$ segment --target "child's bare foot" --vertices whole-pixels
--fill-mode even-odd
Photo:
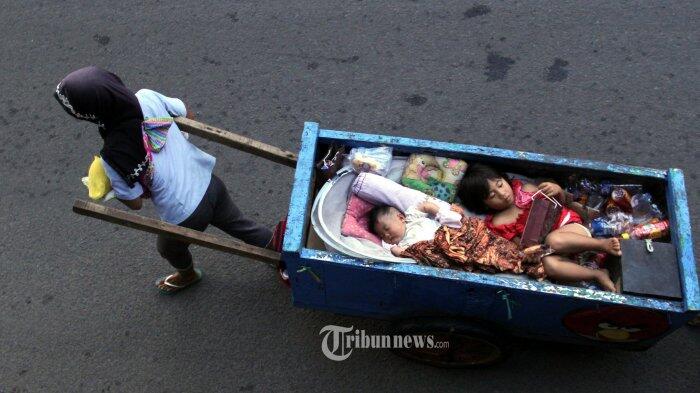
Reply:
[[[613,282],[610,278],[608,269],[600,269],[596,271],[596,280],[603,290],[616,293],[617,291]]]
[[[619,239],[615,238],[610,238],[608,239],[601,239],[602,243],[602,251],[603,251],[611,255],[618,256],[622,255],[620,243]]]

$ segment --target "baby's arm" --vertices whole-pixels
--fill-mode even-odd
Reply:
[[[402,247],[395,245],[393,246],[392,246],[390,250],[393,255],[397,257],[400,257],[403,252],[405,251],[406,247]]]
[[[417,210],[426,213],[430,215],[435,215],[440,211],[439,207],[435,204],[431,202],[423,202],[417,206]]]
[[[461,223],[462,213],[452,210],[452,208],[448,209],[445,207],[441,212],[440,206],[434,203],[426,201],[418,205],[417,208],[418,210],[430,215],[442,225],[454,228],[461,228]]]

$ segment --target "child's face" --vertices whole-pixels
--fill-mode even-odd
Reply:
[[[509,183],[504,178],[499,178],[495,179],[488,179],[489,191],[487,198],[483,202],[491,209],[499,211],[503,210],[513,205],[514,201],[514,197],[512,189]]]
[[[375,233],[385,242],[389,244],[398,244],[405,235],[405,216],[393,207],[390,212],[377,218],[377,220],[374,225]]]

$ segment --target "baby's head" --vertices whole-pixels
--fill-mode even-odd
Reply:
[[[397,209],[391,206],[386,205],[382,206],[378,206],[372,209],[369,214],[369,227],[370,231],[381,238],[385,242],[389,244],[398,244],[404,236],[406,227],[405,222],[405,216]]]
[[[491,210],[501,211],[511,206],[514,202],[514,195],[507,177],[502,172],[498,171],[491,167],[483,164],[475,163],[469,165],[460,183],[458,195],[463,205],[469,210],[478,214],[483,214]]]

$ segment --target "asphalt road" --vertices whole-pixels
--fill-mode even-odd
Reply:
[[[700,381],[700,330],[680,329],[644,353],[604,351],[539,344],[523,344],[503,366],[485,370],[440,370],[408,362],[384,350],[356,350],[346,362],[330,362],[321,352],[319,330],[327,324],[354,326],[376,334],[384,331],[384,323],[291,307],[289,292],[278,284],[270,270],[252,261],[197,247],[194,256],[207,273],[204,282],[174,297],[159,296],[152,283],[169,268],[156,252],[154,236],[72,214],[72,200],[87,197],[80,180],[101,143],[94,126],[70,119],[50,96],[57,82],[69,71],[92,63],[115,71],[131,88],[150,88],[181,98],[198,112],[199,119],[293,151],[297,150],[304,120],[317,121],[325,128],[362,131],[500,147],[658,168],[679,167],[685,171],[692,222],[700,229],[698,46],[700,12],[697,2],[603,1],[482,1],[209,1],[45,1],[0,1],[0,171],[0,229],[0,392],[31,391],[378,391],[382,390],[505,391],[695,391]],[[218,157],[217,170],[242,209],[269,226],[285,213],[294,171],[199,139],[196,144]],[[699,254],[700,231],[694,229],[695,253]]]

